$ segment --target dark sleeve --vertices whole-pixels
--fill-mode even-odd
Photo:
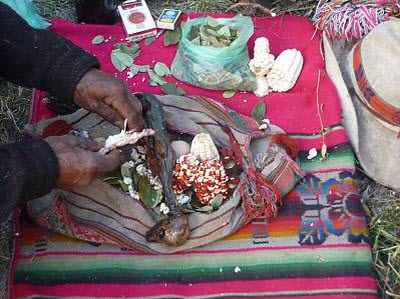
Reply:
[[[0,3],[0,76],[19,85],[27,87],[34,87],[46,91],[57,98],[66,103],[72,103],[74,90],[81,77],[90,69],[94,67],[99,67],[98,60],[93,56],[64,38],[52,32],[45,30],[37,30],[32,28],[7,5]]]
[[[0,222],[6,219],[12,211],[21,201],[35,198],[46,194],[53,189],[58,179],[59,169],[57,157],[47,142],[40,140],[27,140],[22,142],[8,145],[0,145]]]

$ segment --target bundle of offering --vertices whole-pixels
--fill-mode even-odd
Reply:
[[[108,137],[105,149],[128,145],[121,148],[122,165],[115,174],[110,174],[86,187],[70,191],[55,190],[44,197],[31,201],[28,209],[31,217],[40,224],[63,234],[76,238],[138,249],[148,252],[169,253],[205,245],[231,234],[256,217],[274,217],[283,196],[288,193],[303,176],[303,172],[294,160],[297,154],[295,145],[279,127],[269,124],[262,131],[254,119],[236,113],[210,99],[201,97],[157,96],[146,94],[136,96],[141,100],[144,114],[145,128],[142,132],[119,132],[112,125],[102,122],[98,116],[79,110],[73,114],[40,122],[31,129],[34,135],[43,135],[51,127],[63,121],[65,128],[88,131],[82,135],[93,137]]]

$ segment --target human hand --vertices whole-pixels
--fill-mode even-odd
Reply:
[[[121,128],[123,127],[124,120],[127,119],[128,129],[136,131],[140,131],[143,127],[142,118],[142,108],[138,99],[134,96],[131,93],[127,87],[121,79],[116,78],[110,74],[101,71],[97,69],[91,69],[84,75],[78,83],[74,92],[74,101],[77,105],[90,111],[98,114],[107,120]]]
[[[116,150],[110,152],[106,155],[102,155],[96,152],[101,149],[104,144],[95,141],[91,139],[72,136],[55,136],[43,139],[48,143],[55,153],[58,159],[59,165],[59,178],[57,184],[57,188],[67,190],[78,187],[83,187],[89,185],[95,178],[108,171],[110,171],[117,167],[119,163],[119,152]]]

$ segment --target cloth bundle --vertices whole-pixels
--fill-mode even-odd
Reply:
[[[56,190],[41,198],[29,202],[28,211],[32,218],[41,225],[73,238],[100,243],[106,243],[152,253],[170,253],[189,249],[208,244],[231,234],[256,217],[264,213],[270,216],[276,215],[276,209],[281,197],[288,193],[305,174],[291,157],[296,154],[287,135],[278,127],[270,124],[267,130],[259,131],[257,123],[251,118],[242,116],[214,101],[203,97],[160,96],[168,128],[173,131],[193,135],[201,133],[210,134],[217,146],[234,150],[237,156],[240,155],[244,171],[239,185],[230,198],[219,209],[210,214],[194,213],[189,215],[190,238],[187,243],[179,247],[171,247],[156,243],[148,243],[145,239],[145,233],[158,221],[157,216],[153,211],[148,209],[139,201],[99,180],[86,187],[67,192]],[[71,128],[87,130],[92,138],[103,137],[119,132],[117,128],[103,121],[100,117],[83,110],[79,110],[73,114],[42,121],[30,128],[32,134],[44,136],[67,133]]]

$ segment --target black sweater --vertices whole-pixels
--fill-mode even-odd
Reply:
[[[31,27],[11,9],[6,5],[0,2],[0,76],[7,80],[26,87],[34,87],[48,92],[62,101],[68,103],[73,102],[73,92],[80,78],[91,68],[100,66],[97,59],[57,34],[44,30],[36,30]],[[54,187],[58,179],[58,160],[51,148],[44,140],[27,140],[16,144],[0,145],[0,221],[4,220],[19,202],[35,198],[46,194]]]

